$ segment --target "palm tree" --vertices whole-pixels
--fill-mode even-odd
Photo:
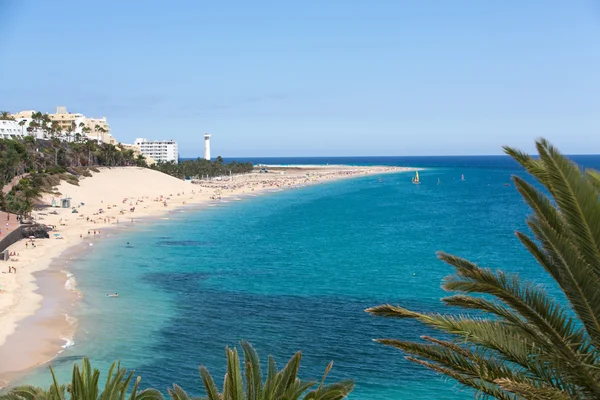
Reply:
[[[18,123],[21,128],[21,133],[23,136],[24,132],[24,128],[23,128],[26,123],[26,120],[24,119],[20,121],[18,122],[20,123]]]
[[[97,143],[94,140],[87,138],[84,144],[85,149],[88,151],[88,166],[92,166],[92,157],[93,151],[95,151],[97,147]]]
[[[39,113],[40,117],[40,127],[44,134],[44,137],[46,137],[48,133],[52,131],[52,122],[48,114],[43,114]]]
[[[135,160],[135,162],[136,166],[141,167],[147,167],[146,159],[143,154],[138,154]]]
[[[5,111],[0,111],[0,120],[15,120],[14,118],[9,112]]]
[[[90,135],[87,135],[90,133],[91,129],[88,127],[82,127],[81,129],[82,133],[84,136],[84,138],[86,138]],[[81,127],[81,124],[80,125]]]
[[[94,126],[94,131],[96,134],[96,138],[99,142],[100,141],[100,137],[99,133],[102,132],[103,128],[99,125],[98,124]]]
[[[51,139],[52,148],[53,148],[55,156],[55,163],[54,161],[55,166],[58,166],[58,154],[60,150],[61,146],[61,143],[58,137],[53,136]]]
[[[129,392],[133,376],[133,371],[129,372],[116,363],[113,363],[109,370],[107,379],[101,392],[98,386],[101,371],[92,368],[88,358],[83,358],[81,369],[78,364],[74,364],[71,382],[67,386],[59,384],[51,366],[50,368],[53,382],[48,391],[30,385],[13,388],[5,395],[0,395],[0,400],[66,400],[65,391],[69,393],[71,400],[124,400],[129,391],[128,400],[163,400],[162,394],[155,389],[138,390],[141,378],[137,376]]]
[[[219,393],[212,377],[204,366],[200,367],[200,372],[207,395],[206,400],[295,400],[301,398],[305,400],[340,400],[346,397],[353,389],[354,385],[353,381],[344,381],[324,386],[324,381],[334,362],[329,364],[319,385],[316,389],[308,391],[318,383],[314,382],[302,382],[297,376],[301,358],[301,352],[296,353],[282,370],[278,372],[274,359],[269,356],[267,378],[263,384],[258,354],[246,340],[241,342],[244,355],[246,385],[243,381],[241,364],[237,349],[226,348],[227,362],[227,368],[222,393]],[[173,400],[189,400],[193,399],[177,384],[167,391]]]
[[[549,196],[515,175],[512,180],[533,213],[526,221],[534,237],[519,232],[515,233],[522,243],[560,288],[568,301],[568,305],[552,298],[534,282],[523,282],[517,275],[480,267],[464,259],[441,252],[438,257],[455,268],[457,273],[446,278],[442,286],[445,290],[458,293],[442,300],[449,305],[476,311],[476,316],[467,314],[455,315],[416,312],[398,306],[382,305],[366,310],[375,315],[397,318],[411,318],[451,335],[452,339],[423,336],[424,342],[383,339],[376,340],[404,351],[408,359],[454,379],[463,385],[473,388],[482,394],[500,399],[599,399],[600,394],[600,174],[594,171],[583,171],[544,139],[536,142],[539,159],[508,147],[504,150],[521,164],[546,190]]]
[[[61,133],[61,128],[58,122],[57,121],[52,121],[54,122],[51,122],[50,128],[49,130],[51,138],[60,137]]]
[[[108,132],[105,128],[101,127],[99,129],[100,134],[101,132],[102,142],[106,141],[104,140],[105,138],[104,134]]]
[[[73,135],[77,127],[76,123],[73,121],[72,121],[70,126],[67,129],[65,133],[65,134],[67,141],[67,142],[71,142],[71,138]]]
[[[33,114],[32,112],[31,120],[27,129],[30,134],[37,136],[37,131],[41,131],[44,132],[44,130],[42,126],[43,124],[43,116],[41,112],[34,112]]]

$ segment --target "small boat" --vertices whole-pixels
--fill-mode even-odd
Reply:
[[[420,184],[419,175],[417,170],[416,173],[415,177],[412,178],[412,183],[415,184]]]
[[[441,181],[440,182],[440,178],[438,178],[437,185],[440,185]]]
[[[465,179],[464,174],[462,174],[461,177],[461,181],[464,181]]]

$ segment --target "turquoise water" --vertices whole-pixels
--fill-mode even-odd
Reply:
[[[73,361],[87,355],[104,372],[111,361],[119,358],[124,366],[135,369],[143,378],[143,384],[164,390],[175,381],[193,394],[203,394],[197,366],[206,365],[220,383],[225,370],[224,348],[246,338],[256,347],[263,360],[271,353],[282,364],[297,350],[303,350],[301,377],[319,379],[329,360],[336,362],[329,379],[353,378],[357,383],[352,399],[466,399],[474,396],[423,368],[406,361],[399,351],[372,342],[372,338],[389,337],[416,340],[430,331],[412,321],[387,320],[366,315],[364,308],[388,302],[423,311],[442,310],[440,281],[453,270],[436,259],[435,252],[442,249],[488,266],[519,272],[525,278],[546,282],[545,276],[513,234],[516,229],[525,230],[527,208],[513,186],[504,186],[516,170],[512,163],[432,168],[420,173],[423,185],[411,185],[409,173],[360,178],[264,195],[203,208],[174,212],[165,219],[137,224],[137,228],[108,232],[67,268],[73,273],[84,296],[75,313],[81,325],[72,345],[54,361],[60,377],[66,381]],[[46,385],[50,381],[46,370],[33,372],[25,381]],[[106,298],[105,293],[119,292],[119,299]]]

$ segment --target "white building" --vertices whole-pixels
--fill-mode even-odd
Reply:
[[[21,138],[27,134],[26,127],[23,125],[19,125],[19,122],[14,120],[0,120],[0,139],[12,139]]]
[[[140,151],[143,155],[151,158],[157,162],[173,162],[178,163],[178,146],[176,142],[172,140],[164,141],[149,141],[145,138],[136,138],[134,144],[139,147]]]

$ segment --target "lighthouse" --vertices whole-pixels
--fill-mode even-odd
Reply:
[[[210,161],[211,158],[210,153],[210,134],[206,133],[205,132],[204,139],[204,159]]]

